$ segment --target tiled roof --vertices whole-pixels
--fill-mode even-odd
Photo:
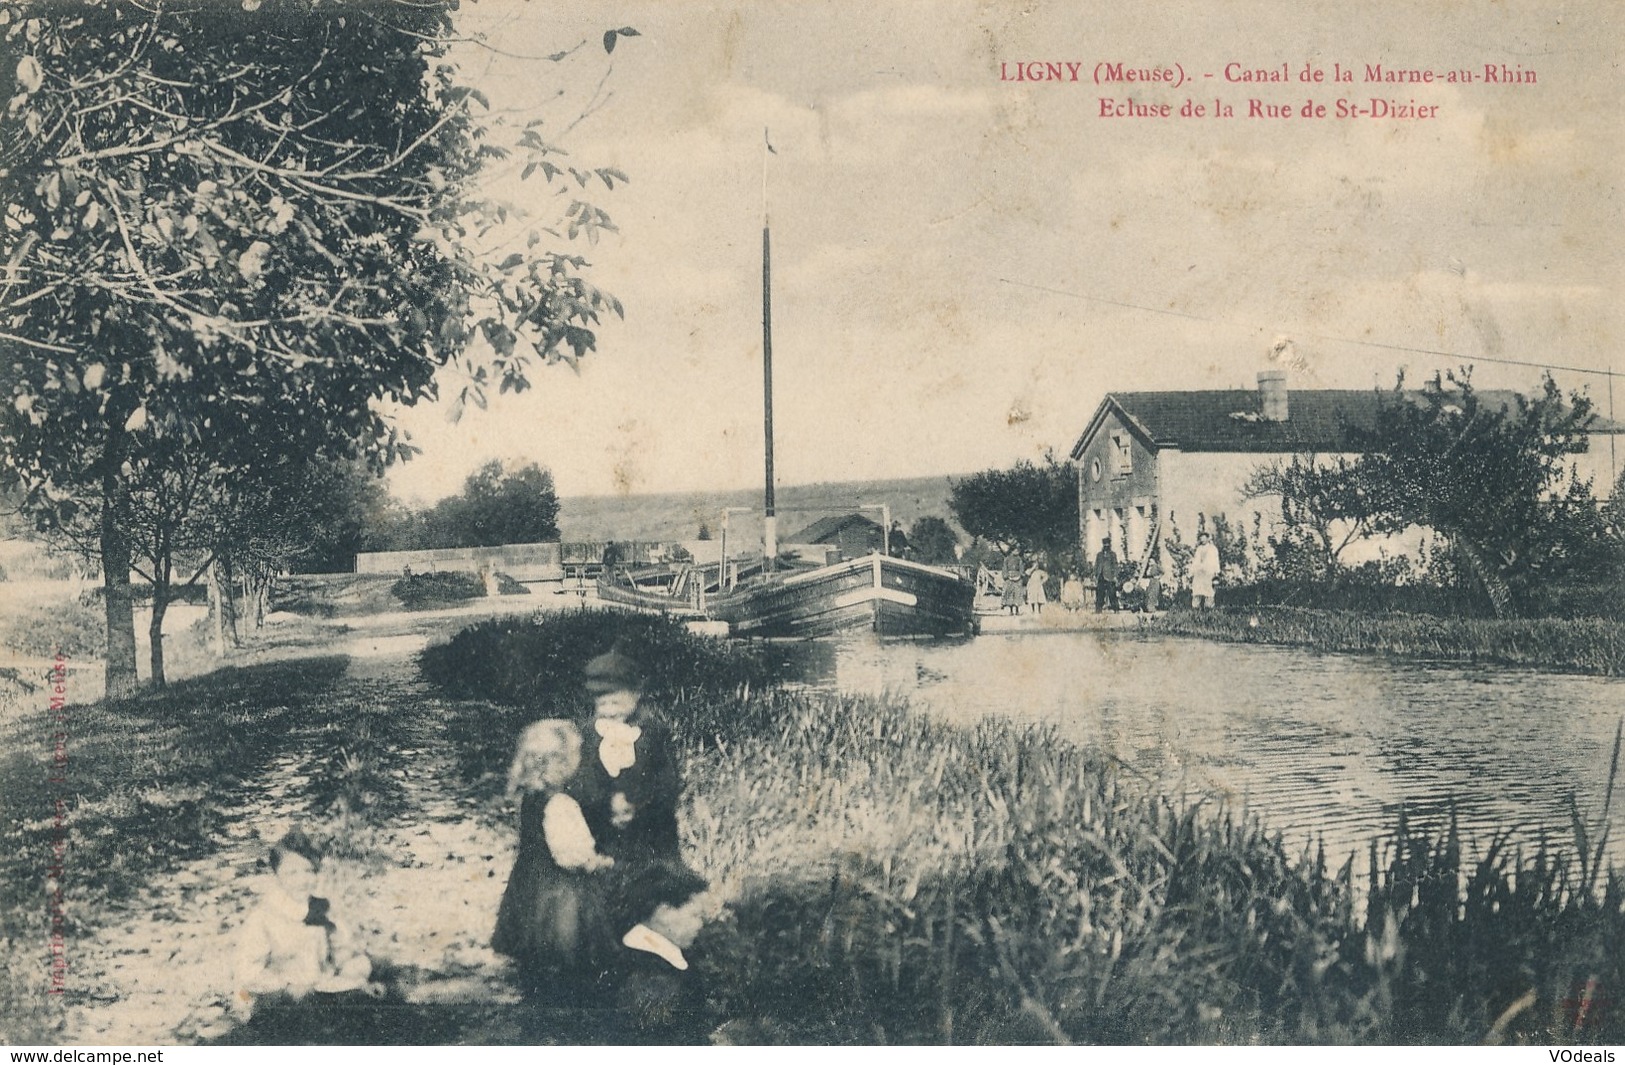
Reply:
[[[1128,392],[1109,393],[1072,452],[1080,456],[1105,411],[1115,407],[1154,447],[1196,452],[1264,453],[1350,450],[1345,427],[1374,427],[1378,405],[1391,399],[1391,392],[1374,390],[1288,389],[1288,419],[1275,423],[1260,418],[1260,396],[1258,390],[1239,390]],[[1482,404],[1492,409],[1515,406],[1516,392],[1484,389],[1477,392]],[[1619,431],[1619,426],[1599,417],[1591,429],[1595,432]]]

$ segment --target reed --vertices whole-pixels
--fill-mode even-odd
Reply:
[[[1496,839],[1474,860],[1453,827],[1440,839],[1412,831],[1402,812],[1390,843],[1372,848],[1369,878],[1357,884],[1351,863],[1331,871],[1320,853],[1291,854],[1256,821],[1148,792],[1121,770],[1059,741],[1052,733],[987,723],[968,731],[932,723],[897,701],[778,695],[780,726],[759,739],[697,747],[690,755],[686,830],[692,858],[730,901],[729,917],[713,931],[705,966],[723,1010],[752,1038],[773,1041],[967,1041],[1432,1043],[1617,1041],[1625,1031],[1613,1000],[1625,977],[1613,946],[1625,932],[1622,885],[1579,832],[1568,856],[1543,845],[1527,856]]]
[[[1149,632],[1233,641],[1304,647],[1327,652],[1377,653],[1416,659],[1539,668],[1591,675],[1616,676],[1625,671],[1625,622],[1598,618],[1485,619],[1440,617],[1420,614],[1370,614],[1285,607],[1171,612],[1144,624]]]

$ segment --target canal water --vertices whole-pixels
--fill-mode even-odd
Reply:
[[[1572,851],[1571,794],[1587,824],[1593,847],[1600,824],[1616,726],[1625,711],[1625,680],[1411,662],[1116,631],[1028,634],[936,642],[854,640],[803,645],[797,656],[809,684],[850,693],[906,695],[918,709],[963,724],[990,716],[1055,727],[1066,739],[1106,751],[1171,794],[1208,799],[1257,816],[1295,848],[1323,840],[1334,868],[1353,851],[1360,869],[1370,840],[1390,832],[1402,804],[1414,824],[1443,826],[1454,807],[1470,855],[1480,854],[1498,831],[1529,847],[1544,838]],[[1625,788],[1616,787],[1610,850],[1615,865],[1625,865]]]

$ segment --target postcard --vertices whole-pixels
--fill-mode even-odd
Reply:
[[[1436,0],[1400,5],[1173,0],[1122,6],[1000,0],[583,4],[202,0],[180,4],[40,4],[4,12],[0,368],[0,710],[4,716],[5,1041],[40,1046],[764,1044],[1583,1045],[1621,1042],[1619,762],[1625,638],[1620,158],[1615,5]]]

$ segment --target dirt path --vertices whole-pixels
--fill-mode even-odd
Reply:
[[[440,1036],[479,1042],[519,1042],[518,1019],[503,1017],[517,1001],[486,942],[513,855],[514,833],[502,810],[482,810],[460,784],[438,735],[437,697],[421,683],[411,657],[428,636],[380,631],[334,649],[352,653],[345,674],[291,733],[269,769],[239,792],[218,850],[204,858],[187,862],[111,912],[90,941],[77,943],[72,971],[84,993],[67,1018],[67,1040],[95,1044],[194,1043],[219,1038],[235,1026],[227,1014],[233,932],[264,886],[266,846],[297,822],[335,841],[344,857],[328,861],[323,892],[341,901],[371,957],[404,973],[399,996],[429,1012],[441,1012]],[[321,712],[324,705],[364,708],[361,728],[372,731],[383,783],[373,808],[350,812],[343,801],[334,804],[326,777],[344,770],[347,749],[358,737],[335,735],[341,715]]]

